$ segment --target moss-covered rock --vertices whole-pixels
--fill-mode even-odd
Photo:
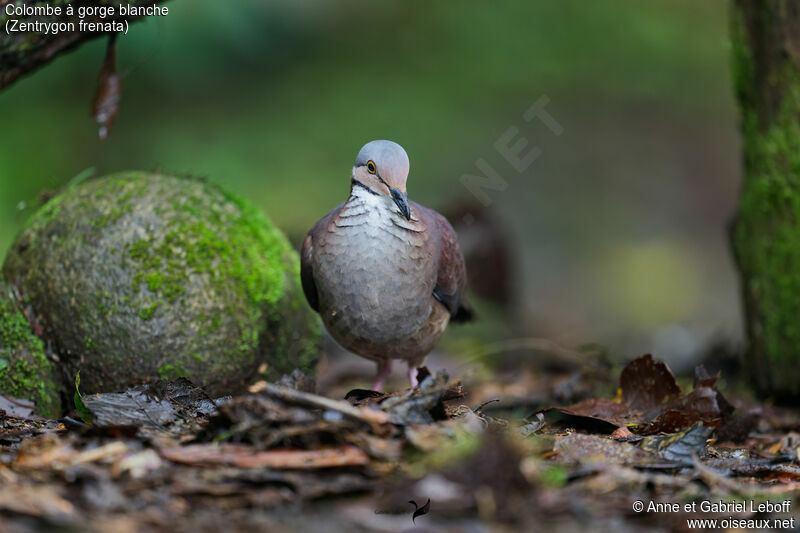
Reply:
[[[46,357],[42,341],[32,333],[31,326],[17,306],[16,299],[10,287],[0,279],[0,393],[15,398],[22,398],[34,401],[42,416],[57,417],[60,411],[60,398],[50,363]]]
[[[297,367],[309,371],[315,365],[320,331],[318,321],[304,301],[299,283],[298,258],[280,231],[274,228],[259,210],[201,180],[130,171],[84,182],[53,198],[35,214],[13,244],[2,269],[6,278],[29,303],[45,338],[59,355],[62,380],[68,385],[80,368],[83,391],[118,390],[139,382],[184,376],[215,394],[234,392],[249,382],[263,362],[271,378]]]

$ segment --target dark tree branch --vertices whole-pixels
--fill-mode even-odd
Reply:
[[[158,5],[165,0],[121,0],[117,2],[82,0],[74,0],[70,2],[75,10],[75,15],[69,17],[65,13],[66,4],[62,2],[31,0],[24,2],[20,0],[0,0],[0,90],[4,89],[21,77],[45,65],[57,56],[75,48],[87,41],[107,35],[102,32],[80,32],[79,27],[79,18],[77,14],[79,6],[105,6],[117,8],[120,3],[137,7]],[[22,23],[45,22],[50,23],[57,22],[74,23],[75,31],[65,31],[56,33],[32,32],[18,32],[6,33],[6,22],[10,19],[16,19]],[[8,15],[5,8],[9,3],[21,7],[23,3],[28,6],[41,6],[58,4],[62,9],[62,16],[24,16]],[[83,20],[88,23],[109,22],[133,22],[142,17],[120,16],[116,14],[102,19],[98,17],[87,17]]]

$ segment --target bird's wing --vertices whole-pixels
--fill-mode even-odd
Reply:
[[[319,297],[314,279],[313,262],[314,240],[321,238],[321,232],[325,231],[330,221],[339,211],[343,204],[334,208],[318,221],[309,231],[303,243],[300,256],[301,260],[301,283],[306,298],[311,308],[319,313]]]
[[[310,307],[319,313],[318,301],[319,299],[313,275],[313,240],[313,228],[307,235],[303,243],[301,254],[301,282],[304,293]]]
[[[467,276],[465,262],[459,247],[455,231],[446,218],[435,211],[423,207],[432,228],[439,235],[440,243],[440,254],[436,285],[433,293],[434,297],[448,309],[451,315],[451,320],[458,322],[466,322],[473,318],[472,308],[466,297],[466,290]]]

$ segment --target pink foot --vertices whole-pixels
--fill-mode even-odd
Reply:
[[[419,383],[417,379],[418,371],[417,367],[413,364],[409,364],[408,373],[408,378],[411,389],[417,387]]]
[[[391,358],[386,360],[378,363],[378,373],[374,382],[371,388],[375,391],[381,391],[383,387],[391,372],[392,364]]]

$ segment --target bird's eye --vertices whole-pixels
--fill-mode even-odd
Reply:
[[[374,174],[376,173],[376,166],[373,161],[369,160],[367,164],[367,168],[369,172],[369,173]]]

